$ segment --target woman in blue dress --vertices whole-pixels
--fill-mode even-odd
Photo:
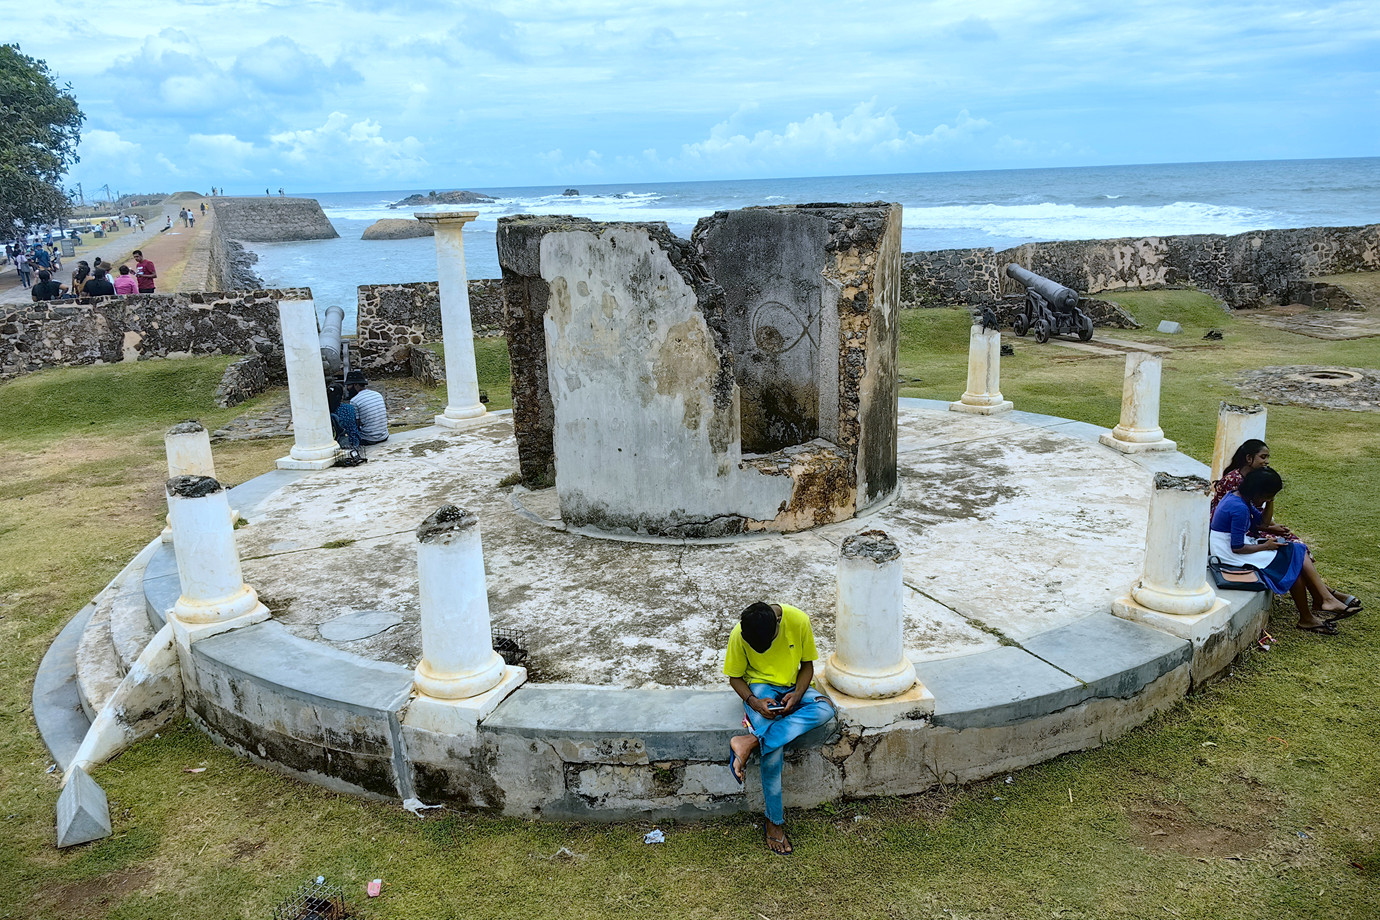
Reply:
[[[1212,517],[1209,547],[1211,553],[1227,563],[1252,566],[1259,570],[1262,581],[1276,594],[1290,594],[1300,615],[1297,628],[1328,635],[1336,635],[1336,621],[1353,615],[1360,610],[1359,602],[1350,606],[1337,598],[1318,573],[1305,544],[1286,540],[1276,535],[1249,536],[1259,528],[1264,508],[1284,486],[1279,474],[1267,466],[1247,472],[1236,491],[1222,499]]]

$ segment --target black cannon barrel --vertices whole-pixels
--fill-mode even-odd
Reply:
[[[1023,268],[1012,262],[1005,269],[1007,276],[1017,281],[1027,288],[1035,290],[1047,301],[1055,312],[1061,313],[1069,311],[1077,307],[1080,298],[1077,292],[1065,286]]]
[[[337,305],[332,305],[326,309],[323,323],[319,333],[319,342],[323,368],[328,378],[340,375],[343,365],[342,340],[343,309]]]

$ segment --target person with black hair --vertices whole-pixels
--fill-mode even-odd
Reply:
[[[57,300],[61,298],[66,289],[64,285],[52,279],[51,272],[45,269],[38,272],[39,282],[33,285],[31,289],[31,298],[34,302]]]
[[[785,830],[782,796],[782,773],[785,744],[834,718],[834,705],[811,686],[817,654],[810,620],[803,611],[788,605],[757,602],[744,609],[728,640],[723,670],[732,688],[743,701],[749,733],[731,738],[729,766],[736,781],[743,783],[746,764],[754,751],[760,751],[760,771],[765,804],[764,838],[768,850],[779,855],[789,855],[794,848]]]
[[[1212,515],[1209,552],[1230,564],[1251,566],[1259,570],[1261,580],[1276,594],[1291,594],[1299,614],[1297,628],[1326,635],[1337,634],[1336,622],[1354,615],[1361,610],[1360,601],[1348,595],[1339,596],[1322,580],[1304,543],[1284,540],[1276,536],[1252,537],[1259,529],[1264,507],[1283,489],[1283,482],[1278,473],[1268,466],[1246,472],[1237,491],[1227,494]]]

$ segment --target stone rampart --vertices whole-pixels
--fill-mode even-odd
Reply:
[[[1083,293],[1156,286],[1192,285],[1210,292],[1234,308],[1289,301],[1304,280],[1319,275],[1380,270],[1380,223],[1361,227],[1322,227],[1253,231],[1233,236],[1206,234],[1195,235],[1031,243],[998,252],[989,248],[910,253],[904,257],[902,298],[906,306],[933,306],[957,303],[993,304],[1004,294],[1021,292],[1019,284],[1005,277],[1004,268],[1011,261]]]
[[[442,335],[438,282],[429,282],[359,285],[357,307],[357,337],[353,360],[358,368],[377,375],[408,375],[413,365],[410,354],[414,346],[441,341]],[[469,281],[469,299],[473,329],[476,335],[501,334],[503,325],[503,299],[502,282],[497,279],[474,279]]]
[[[185,293],[83,298],[73,301],[42,302],[5,308],[0,326],[0,380],[48,367],[73,366],[198,355],[262,355],[269,375],[276,379],[283,374],[283,356],[276,304],[280,300],[312,299],[310,288],[296,288],[218,293]]]
[[[338,234],[314,198],[261,197],[237,197],[208,199],[222,232],[226,238],[246,242],[277,242],[337,238]]]

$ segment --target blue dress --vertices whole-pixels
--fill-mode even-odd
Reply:
[[[1263,512],[1249,503],[1236,492],[1232,492],[1221,501],[1212,516],[1209,545],[1209,552],[1228,563],[1250,566],[1259,569],[1262,581],[1276,594],[1287,594],[1300,576],[1307,553],[1307,546],[1300,542],[1290,542],[1277,551],[1243,554],[1235,551],[1256,541],[1247,535],[1259,528]]]

